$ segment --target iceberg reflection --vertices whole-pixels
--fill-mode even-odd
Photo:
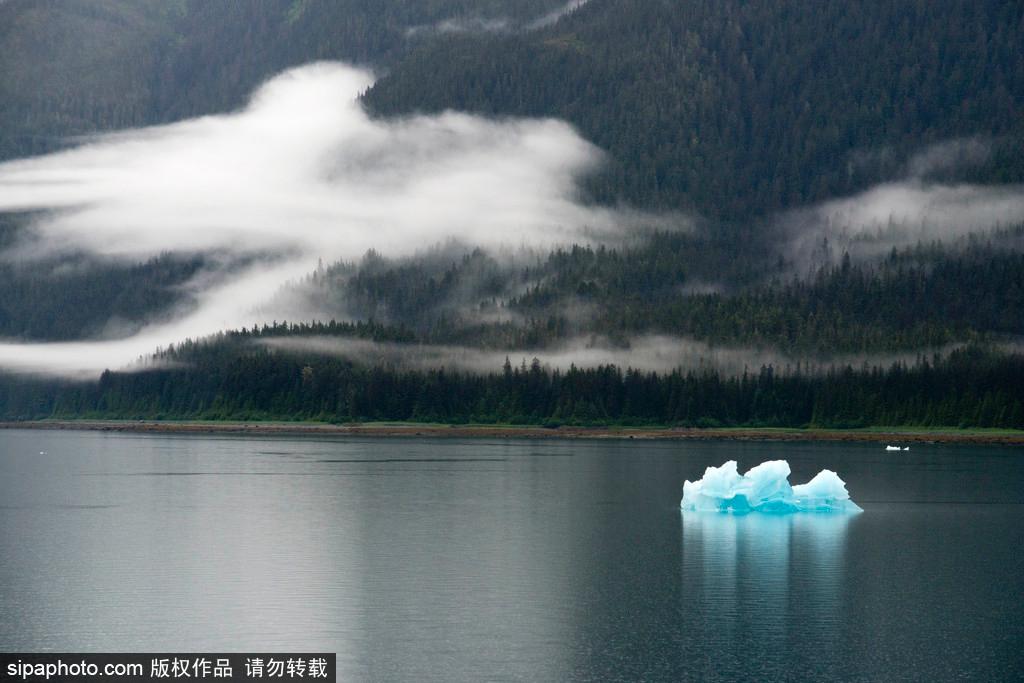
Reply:
[[[801,641],[811,632],[818,652],[825,654],[840,644],[838,613],[842,610],[846,538],[852,515],[814,514],[776,515],[754,514],[741,515],[686,511],[682,512],[682,604],[687,610],[698,609],[700,618],[694,620],[700,633],[691,633],[690,638],[699,638],[709,666],[708,676],[714,678],[715,661],[731,660],[743,655],[725,650],[725,643],[759,642],[758,657],[767,679],[784,672],[786,652],[805,651],[791,646],[790,639],[802,632]]]

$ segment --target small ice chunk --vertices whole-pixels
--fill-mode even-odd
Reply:
[[[715,511],[741,513],[754,511],[772,513],[805,512],[857,512],[862,510],[850,498],[844,481],[832,470],[823,470],[806,484],[791,486],[788,481],[791,470],[785,459],[765,462],[739,475],[736,461],[728,461],[719,467],[708,467],[702,479],[695,482],[685,481],[680,508],[687,511]]]

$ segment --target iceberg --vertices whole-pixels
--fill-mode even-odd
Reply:
[[[791,486],[788,480],[791,470],[787,460],[764,461],[741,476],[736,461],[728,461],[719,467],[708,467],[703,477],[695,482],[685,481],[680,506],[683,511],[747,513],[751,512],[774,513],[811,512],[861,512],[861,508],[850,499],[845,483],[834,471],[824,469],[807,483]]]

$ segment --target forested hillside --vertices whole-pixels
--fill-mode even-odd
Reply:
[[[115,259],[97,259],[78,253],[28,258],[19,251],[23,246],[19,238],[31,225],[32,215],[0,213],[0,339],[24,341],[69,341],[86,338],[115,338],[129,336],[149,323],[160,321],[188,309],[194,302],[194,292],[187,287],[191,279],[201,274],[208,260],[197,254],[163,254],[139,263]]]
[[[429,44],[402,62],[367,94],[367,102],[379,113],[456,109],[501,114],[562,117],[576,124],[584,135],[612,154],[612,167],[591,185],[597,197],[665,207],[691,207],[706,215],[740,220],[846,193],[904,173],[909,156],[930,143],[978,134],[1000,139],[1002,150],[984,175],[1006,181],[1024,179],[1021,139],[1024,122],[1024,5],[1013,0],[893,0],[869,3],[823,0],[809,4],[801,0],[593,0],[574,14],[543,32],[502,36],[452,36]]]
[[[929,144],[976,134],[995,140],[996,153],[984,169],[970,169],[974,176],[1004,182],[1024,180],[1024,8],[1014,0],[894,0],[865,4],[822,0],[811,7],[799,0],[592,0],[555,23],[526,30],[532,20],[565,5],[552,0],[387,0],[245,0],[238,2],[127,0],[16,1],[0,6],[0,156],[12,157],[52,148],[63,135],[164,121],[238,107],[259,82],[289,66],[319,59],[339,59],[372,66],[385,76],[367,95],[367,103],[380,114],[457,109],[493,114],[562,117],[611,154],[611,167],[590,185],[597,198],[652,206],[693,208],[708,216],[741,220],[852,191],[906,172],[908,159]]]
[[[445,20],[473,21],[499,18],[522,23],[561,7],[560,0],[234,0],[227,2],[201,0],[18,0],[0,5],[0,158],[26,156],[62,146],[69,135],[163,122],[240,107],[258,83],[289,67],[315,60],[343,60],[380,69],[391,64],[435,32],[428,29]]]
[[[0,383],[0,416],[63,416],[471,420],[532,422],[805,425],[896,424],[1022,426],[1021,360],[1011,350],[1024,333],[1024,4],[1017,0],[887,0],[875,2],[773,0],[313,0],[7,0],[0,8],[0,160],[49,152],[81,141],[84,134],[162,123],[239,109],[258,85],[286,68],[316,60],[342,60],[372,69],[378,78],[360,99],[379,130],[401,129],[410,114],[460,110],[492,117],[557,117],[604,152],[592,173],[566,180],[567,203],[621,218],[629,227],[551,249],[523,243],[519,252],[499,253],[470,244],[415,244],[404,259],[371,250],[365,258],[324,264],[302,281],[286,283],[266,310],[300,325],[236,331],[161,353],[159,367],[139,374],[109,372],[98,385],[5,376]],[[211,282],[225,282],[236,268],[280,263],[284,255],[243,244],[260,231],[240,223],[234,255],[102,249],[110,258],[56,248],[28,259],[36,215],[12,200],[0,217],[0,340],[5,342],[120,338],[193,307]],[[643,373],[602,363],[568,370],[521,366],[483,372],[398,365],[267,344],[279,335],[394,344],[401,354],[429,345],[488,352],[549,350],[596,338],[619,350],[646,334],[699,345],[813,356],[947,353],[924,364],[834,369],[827,375],[754,369],[742,378],[710,368]],[[173,203],[173,175],[190,172],[170,161],[159,169]],[[444,192],[435,201],[458,203],[458,193]],[[478,234],[494,227],[481,211]],[[137,263],[117,253],[146,253]]]
[[[176,4],[159,0],[69,0],[60,3],[29,0],[0,3],[0,118],[0,159],[25,156],[52,150],[65,144],[69,135],[138,125],[150,121],[162,54],[173,41]]]
[[[657,233],[637,246],[574,246],[542,256],[499,259],[478,250],[460,256],[442,251],[412,259],[392,260],[372,253],[358,263],[342,263],[320,270],[295,288],[305,310],[319,310],[323,319],[372,319],[414,330],[420,342],[464,344],[494,348],[543,348],[578,336],[603,335],[623,342],[640,333],[673,334],[717,344],[776,348],[819,353],[892,351],[935,347],[987,337],[1010,337],[1024,333],[1024,255],[980,238],[953,249],[934,245],[893,251],[880,262],[823,264],[808,277],[796,277],[785,263],[751,250],[732,256],[733,238]],[[1024,227],[1006,233],[1019,238]]]
[[[75,260],[56,262],[34,263],[26,267],[0,261],[0,337],[9,339],[63,341],[87,338],[118,338],[135,333],[145,325],[170,315],[179,306],[187,305],[191,296],[184,285],[201,270],[203,262],[199,257],[183,258],[167,255],[134,265],[117,262],[99,264]]]

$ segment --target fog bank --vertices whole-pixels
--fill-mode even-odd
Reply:
[[[118,367],[160,345],[262,321],[253,311],[285,282],[311,272],[319,261],[354,260],[372,247],[390,256],[409,255],[428,245],[450,239],[494,249],[522,246],[545,247],[615,232],[639,217],[581,203],[577,182],[601,163],[601,152],[558,120],[494,120],[451,112],[389,120],[369,119],[356,98],[374,81],[371,73],[336,63],[319,63],[287,71],[259,88],[246,108],[234,113],[94,137],[68,151],[0,164],[0,212],[40,211],[27,237],[2,256],[27,261],[73,253],[140,261],[164,252],[217,253],[219,263],[255,259],[228,283],[202,288],[216,278],[198,278],[200,309],[176,322],[145,329],[133,338],[107,344],[0,344],[0,366],[62,373]]]

